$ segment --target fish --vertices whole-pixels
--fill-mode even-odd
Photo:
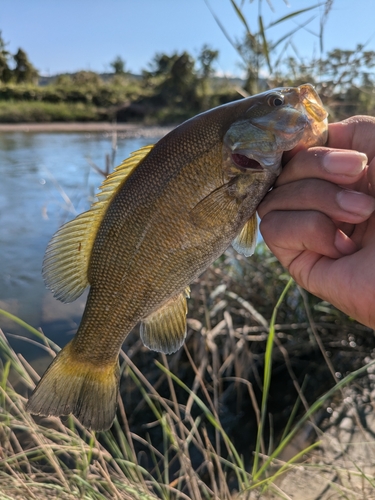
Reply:
[[[26,409],[32,414],[47,416],[60,416],[72,414],[87,428],[98,431],[110,428],[116,415],[120,378],[118,355],[126,336],[140,322],[140,338],[149,349],[169,354],[178,350],[184,343],[186,335],[187,301],[191,283],[232,244],[239,253],[249,257],[253,253],[257,235],[257,206],[272,186],[280,172],[283,153],[301,144],[304,148],[325,144],[327,137],[327,113],[313,85],[305,84],[298,87],[277,88],[223,105],[197,115],[177,127],[152,146],[143,147],[124,161],[105,179],[91,208],[65,224],[55,233],[47,247],[43,265],[43,276],[46,284],[56,298],[64,302],[74,301],[89,286],[87,303],[76,335],[56,356],[30,396]]]

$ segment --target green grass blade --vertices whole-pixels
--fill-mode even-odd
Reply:
[[[278,469],[276,473],[271,476],[261,480],[251,485],[250,490],[261,487],[267,486],[274,481],[281,475],[287,472],[293,464],[293,463],[298,462],[300,458],[314,449],[320,446],[322,442],[317,441],[296,454]]]
[[[264,379],[261,407],[261,419],[258,428],[254,459],[252,473],[253,477],[257,474],[261,441],[266,417],[267,408],[267,404],[272,372],[272,355],[274,340],[276,319],[278,310],[284,299],[289,289],[294,282],[293,278],[290,278],[279,298],[277,303],[273,311],[270,323],[269,333],[266,346],[265,358]]]
[[[269,45],[266,37],[263,23],[262,16],[258,16],[259,28],[259,32],[262,40],[263,50],[263,54],[267,62],[268,68],[270,72],[271,73],[272,73],[272,69],[270,57]]]
[[[331,389],[313,403],[310,408],[302,418],[297,423],[293,429],[285,438],[265,462],[261,468],[252,476],[254,480],[258,479],[266,470],[274,458],[276,458],[285,447],[297,433],[305,422],[309,420],[312,415],[324,405],[326,401],[330,399],[334,394],[336,392],[342,389],[358,377],[366,373],[369,368],[375,365],[375,361],[373,361],[346,376]]]
[[[44,334],[21,319],[5,310],[1,309],[0,310],[0,314],[10,319],[27,330],[34,335],[45,342],[52,348],[57,352],[61,350],[61,348],[56,344],[45,336]]]
[[[232,39],[222,23],[209,3],[208,0],[204,0],[207,6],[220,29],[228,41],[237,52],[239,52],[238,47],[234,40]]]
[[[166,368],[161,363],[156,360],[155,362],[159,369],[169,376],[192,397],[194,401],[204,413],[206,418],[213,426],[213,427],[219,431],[231,452],[237,464],[238,469],[241,471],[242,479],[241,483],[248,487],[249,483],[246,471],[242,460],[233,444],[224,430],[213,414],[201,399],[185,384],[175,375]]]
[[[303,28],[313,20],[315,19],[315,16],[314,16],[312,17],[311,17],[304,23],[300,25],[299,25],[294,29],[290,31],[284,35],[282,37],[272,44],[272,47],[269,49],[272,51],[280,44],[284,41],[292,36],[298,31]]]
[[[307,8],[296,11],[293,12],[274,21],[267,25],[267,29],[283,22],[299,15],[317,8],[322,5],[324,5],[324,3],[318,3],[318,4],[311,6]]]
[[[246,19],[243,14],[241,10],[238,6],[234,0],[230,0],[233,7],[237,15],[244,26],[246,30],[246,34],[253,40],[255,39],[254,35],[252,34],[249,26]]]

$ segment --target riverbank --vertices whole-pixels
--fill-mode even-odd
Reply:
[[[164,135],[171,130],[174,126],[146,126],[141,124],[98,122],[45,122],[41,123],[0,123],[0,133],[24,132],[27,133],[55,132],[108,133],[117,132],[128,137],[143,137],[159,135]]]

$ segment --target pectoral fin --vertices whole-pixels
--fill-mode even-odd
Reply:
[[[145,346],[152,350],[169,354],[177,351],[182,345],[186,336],[186,325],[187,303],[186,298],[189,297],[190,291],[189,286],[185,291],[171,299],[159,309],[150,315],[142,321],[140,329],[141,339]]]
[[[258,226],[256,212],[246,223],[239,234],[232,243],[233,248],[238,252],[248,257],[252,255],[255,249],[257,238]]]
[[[190,218],[194,225],[199,227],[208,229],[217,226],[222,225],[233,219],[238,214],[239,200],[230,194],[231,187],[227,184],[225,184],[211,193],[197,204],[190,213]]]

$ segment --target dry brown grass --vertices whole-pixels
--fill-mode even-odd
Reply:
[[[14,353],[5,336],[0,336],[3,361],[0,401],[0,498],[26,498],[149,499],[153,498],[201,500],[266,497],[264,487],[283,498],[276,475],[288,470],[296,455],[276,460],[304,420],[315,425],[327,418],[326,398],[319,399],[324,391],[330,391],[331,402],[336,389],[337,378],[357,369],[364,373],[363,363],[374,343],[373,332],[349,320],[326,304],[306,295],[293,285],[279,308],[277,322],[274,326],[275,344],[272,359],[272,379],[265,409],[262,397],[265,363],[270,362],[268,339],[272,311],[288,280],[282,268],[264,248],[260,247],[252,260],[237,258],[230,251],[193,285],[188,318],[189,331],[186,346],[173,356],[161,356],[144,349],[135,332],[127,339],[121,357],[123,372],[120,404],[117,419],[111,431],[95,435],[82,428],[73,417],[65,420],[33,418],[23,410],[27,395],[39,377],[26,360]],[[301,445],[300,452],[314,441],[313,435]],[[257,445],[257,436],[260,420],[264,426]],[[54,355],[54,348],[45,340],[50,357]]]

